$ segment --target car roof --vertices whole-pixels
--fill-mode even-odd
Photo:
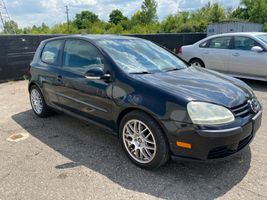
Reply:
[[[140,39],[142,38],[138,38],[129,36],[116,35],[108,34],[79,34],[75,35],[67,35],[51,38],[44,41],[49,41],[57,39],[85,39],[94,41],[94,40],[111,39],[109,40],[120,39],[129,39],[133,40]]]
[[[210,36],[207,37],[195,43],[194,45],[197,45],[201,44],[201,43],[214,38],[228,36],[251,36],[251,37],[255,36],[253,37],[257,36],[267,34],[266,32],[236,32],[234,33],[228,33],[218,34]]]
[[[214,35],[210,36],[209,38],[224,36],[256,36],[260,35],[267,34],[266,32],[237,32],[233,33],[226,33]]]

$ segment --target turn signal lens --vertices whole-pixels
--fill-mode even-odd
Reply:
[[[182,142],[178,141],[176,141],[176,145],[183,148],[190,149],[192,148],[192,145],[189,143]]]

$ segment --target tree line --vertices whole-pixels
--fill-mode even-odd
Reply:
[[[239,7],[235,9],[226,9],[217,3],[209,3],[200,9],[190,12],[179,12],[175,14],[171,14],[161,21],[160,22],[157,16],[157,2],[154,0],[144,0],[139,10],[130,17],[126,17],[120,10],[116,9],[109,14],[109,20],[108,22],[101,20],[97,14],[87,10],[81,12],[76,14],[75,18],[68,23],[61,23],[50,27],[44,23],[40,26],[35,26],[24,28],[19,28],[17,23],[14,21],[5,22],[4,27],[5,31],[9,33],[24,34],[74,34],[78,33],[85,34],[83,33],[94,34],[137,34],[160,33],[173,33],[196,32],[206,32],[208,24],[227,21],[242,21],[260,23],[264,24],[264,31],[267,31],[267,0],[241,0]]]

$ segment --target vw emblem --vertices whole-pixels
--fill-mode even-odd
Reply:
[[[260,106],[258,101],[255,99],[250,99],[252,100],[248,100],[248,104],[249,104],[251,110],[255,113],[256,113],[260,110]]]

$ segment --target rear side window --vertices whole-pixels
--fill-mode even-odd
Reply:
[[[215,38],[210,40],[209,47],[209,48],[222,49],[229,49],[231,40],[231,37],[218,37],[220,38]]]
[[[235,37],[234,44],[234,49],[241,50],[245,50],[249,51],[255,46],[260,46],[256,41],[250,38],[246,37],[241,37],[241,36],[239,37]]]
[[[200,48],[204,48],[208,47],[209,41],[208,40],[204,42],[199,45]]]
[[[67,40],[65,44],[63,59],[64,60],[63,67],[64,68],[68,70],[76,72],[82,74],[86,73],[87,71],[93,67],[100,67],[104,68],[104,59],[102,55],[95,46],[85,41],[81,40]]]
[[[54,65],[59,65],[59,60],[60,50],[63,43],[63,41],[61,40],[54,40],[56,41],[51,41],[47,43],[43,49],[41,57],[41,60],[46,63]]]

